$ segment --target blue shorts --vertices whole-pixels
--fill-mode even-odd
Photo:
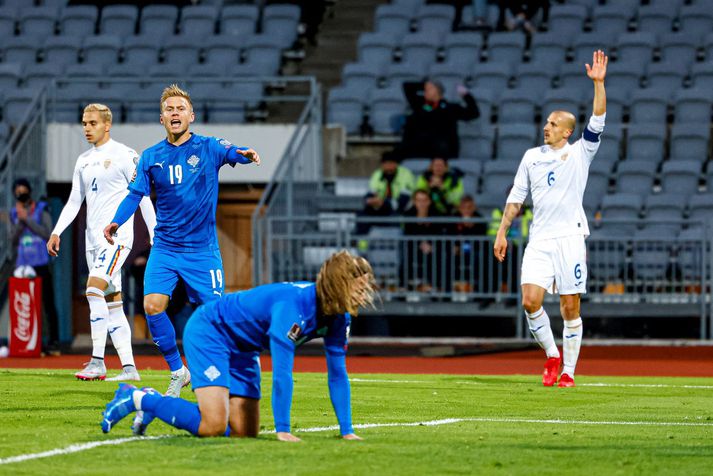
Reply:
[[[221,298],[224,288],[224,274],[221,256],[219,250],[212,251],[180,252],[153,248],[150,253],[144,276],[144,295],[157,293],[171,296],[180,277],[185,283],[188,296],[191,302],[200,304]]]
[[[228,388],[231,396],[247,397],[257,399],[261,399],[261,384],[259,351],[242,352],[237,349],[231,339],[207,319],[206,313],[214,310],[216,306],[200,306],[193,314],[186,325],[183,336],[183,346],[191,376],[192,390],[209,386],[219,386]]]

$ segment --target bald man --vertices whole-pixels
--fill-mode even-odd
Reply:
[[[571,112],[555,111],[550,114],[544,127],[544,145],[526,151],[517,171],[494,244],[494,255],[500,262],[504,261],[507,248],[507,232],[530,191],[532,195],[534,216],[529,231],[529,241],[524,253],[521,272],[522,301],[529,327],[534,338],[545,351],[547,358],[543,375],[543,386],[553,386],[559,380],[558,387],[574,387],[574,373],[581,344],[583,327],[580,312],[580,295],[586,292],[587,271],[585,238],[589,235],[588,224],[582,204],[590,164],[599,147],[599,138],[605,123],[606,99],[604,83],[608,57],[600,49],[593,54],[592,65],[586,64],[586,72],[594,85],[593,114],[580,139],[570,145],[568,141],[575,128],[576,118]],[[563,359],[556,345],[547,314],[543,307],[545,293],[559,293],[561,313],[564,319],[563,340]]]

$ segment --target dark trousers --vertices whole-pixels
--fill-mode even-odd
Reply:
[[[53,282],[50,270],[47,264],[42,266],[34,266],[37,277],[42,278],[42,305],[43,311],[49,330],[49,344],[57,344],[59,341],[59,321],[55,305]]]

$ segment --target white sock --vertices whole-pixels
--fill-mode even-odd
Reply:
[[[141,402],[143,398],[146,393],[143,391],[139,390],[135,390],[132,395],[133,401],[137,410],[141,410]]]
[[[559,349],[558,351],[551,328],[549,317],[542,306],[540,309],[531,314],[526,311],[527,320],[531,333],[536,341],[545,351],[548,358],[556,357],[560,357]]]
[[[573,320],[564,320],[563,337],[563,372],[573,378],[581,345],[583,332],[583,323],[581,317],[579,317]]]
[[[103,291],[95,287],[88,287],[86,290],[86,295],[90,310],[90,323],[92,343],[93,344],[92,357],[103,358],[105,354],[105,350],[107,334],[107,330],[109,315],[109,310],[105,300]]]
[[[113,302],[108,304],[109,314],[108,329],[107,329],[121,362],[122,366],[135,365],[133,356],[131,338],[131,329],[123,310],[123,302]]]

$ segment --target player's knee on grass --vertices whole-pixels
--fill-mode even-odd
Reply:
[[[259,399],[243,397],[233,396],[230,399],[230,425],[232,437],[257,437],[259,433]]]

